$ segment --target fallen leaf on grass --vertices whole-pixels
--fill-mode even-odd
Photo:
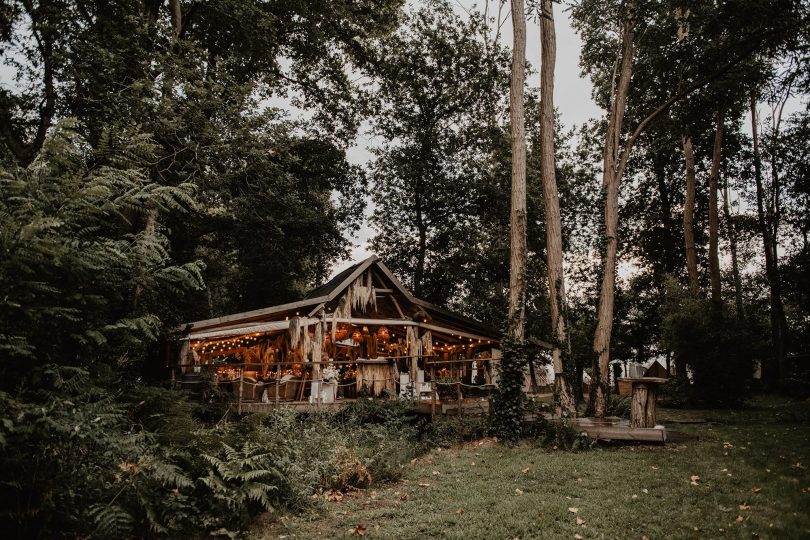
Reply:
[[[792,468],[802,469],[806,468],[799,462],[798,461],[795,465],[791,465]]]
[[[750,490],[754,493],[759,493],[761,490],[761,488],[755,486]]]
[[[574,535],[574,540],[581,540],[584,538],[581,535],[577,534]]]
[[[516,487],[515,492],[516,496],[522,496],[524,492],[521,489],[517,488]]]
[[[353,536],[363,536],[365,535],[366,527],[362,525],[358,524],[354,529],[349,529],[349,533]]]
[[[434,475],[435,476],[440,474],[440,472],[435,470],[433,472],[432,470],[432,475]]]
[[[638,497],[638,495],[634,494],[630,497],[633,499],[637,499]]]
[[[570,507],[569,506],[568,511],[575,514],[578,512],[578,508],[574,507]]]
[[[739,523],[743,523],[745,519],[742,515],[738,515],[737,519],[736,517],[736,522]]]
[[[330,491],[326,493],[326,499],[331,502],[338,502],[342,501],[343,497],[342,493],[338,491]]]
[[[700,476],[698,475],[693,475],[690,477],[691,481],[691,485],[693,485],[697,486],[700,479]]]
[[[405,501],[409,500],[410,496],[410,493],[403,493],[400,497],[401,501]]]
[[[750,510],[751,508],[751,506],[745,503],[739,505],[739,509],[745,511]]]
[[[651,466],[651,469],[656,470],[657,470],[660,468],[656,466]]]
[[[530,468],[528,467],[524,469],[523,468],[522,472],[524,475],[528,475]]]
[[[642,492],[645,494],[648,494],[648,489],[644,488],[643,490],[642,488]]]
[[[577,517],[576,520],[576,524],[577,526],[581,526],[585,524],[585,520],[581,518]]]
[[[464,514],[464,510],[460,508],[455,511],[456,516],[457,515],[462,515]]]
[[[426,488],[430,486],[430,484],[428,483],[419,483],[418,486],[421,487]]]
[[[650,540],[650,539],[647,535],[643,535],[642,538],[642,540]]]

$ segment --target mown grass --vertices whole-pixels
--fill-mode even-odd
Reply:
[[[758,397],[747,410],[737,411],[686,411],[663,409],[658,417],[670,428],[697,435],[699,439],[659,446],[602,445],[591,451],[578,453],[540,448],[526,442],[512,448],[484,441],[450,449],[436,449],[409,466],[402,481],[347,495],[340,501],[323,502],[316,511],[257,525],[252,538],[348,538],[360,524],[367,538],[447,538],[454,539],[493,538],[651,538],[810,538],[810,478],[805,467],[810,465],[810,403]],[[693,486],[691,476],[700,476]],[[704,423],[682,423],[696,420]]]

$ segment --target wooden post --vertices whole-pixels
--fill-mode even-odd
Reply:
[[[457,389],[457,404],[458,410],[457,414],[461,417],[463,417],[462,396],[461,386],[461,382],[460,381],[456,383]]]
[[[242,410],[243,391],[244,379],[245,364],[244,363],[240,372],[240,382],[239,386],[238,407],[238,413],[241,414]]]
[[[432,377],[431,382],[431,419],[435,419],[436,405],[436,382]]]

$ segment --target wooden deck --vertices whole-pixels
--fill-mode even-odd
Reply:
[[[576,418],[568,421],[571,426],[579,431],[587,434],[590,438],[609,441],[616,440],[650,442],[666,443],[667,439],[666,428],[660,424],[652,428],[631,428],[629,420],[615,417],[609,417],[604,419],[590,418]]]

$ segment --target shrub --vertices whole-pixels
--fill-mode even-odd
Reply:
[[[709,405],[738,405],[743,402],[753,373],[752,361],[753,336],[744,323],[723,314],[713,314],[709,301],[695,296],[682,289],[674,282],[669,282],[667,289],[667,299],[664,307],[663,334],[665,345],[672,350],[680,364],[688,366],[692,376],[692,384],[688,387],[690,400]]]

